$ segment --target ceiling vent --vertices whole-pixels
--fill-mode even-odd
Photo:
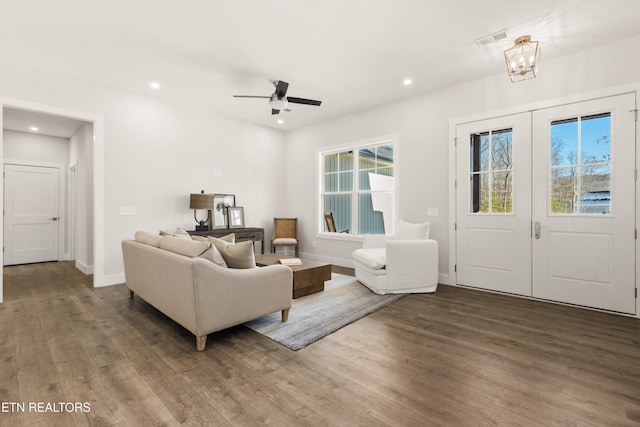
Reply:
[[[495,33],[479,38],[475,40],[476,44],[480,47],[494,43],[507,38],[507,34],[506,30],[502,30]]]

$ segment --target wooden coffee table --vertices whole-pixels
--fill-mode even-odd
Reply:
[[[293,265],[289,266],[293,272],[293,293],[292,298],[294,299],[311,294],[324,291],[324,282],[331,279],[331,264],[312,261],[302,259],[302,265]],[[281,254],[269,254],[259,254],[255,256],[256,261],[256,265],[260,267],[265,266],[279,264],[279,260],[283,258],[293,258]]]

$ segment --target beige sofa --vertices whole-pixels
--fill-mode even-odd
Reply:
[[[206,345],[207,334],[240,324],[277,311],[282,311],[282,322],[287,321],[292,299],[292,270],[284,265],[275,265],[261,268],[237,269],[222,267],[207,259],[187,256],[149,245],[126,239],[122,244],[126,283],[131,298],[136,294],[195,335],[197,351],[203,351]]]

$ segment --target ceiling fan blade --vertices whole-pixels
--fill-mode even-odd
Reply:
[[[282,81],[277,81],[276,84],[276,90],[275,92],[278,98],[279,99],[280,99],[285,96],[288,88],[289,83]]]
[[[233,95],[233,97],[240,98],[264,98],[269,99],[272,97],[270,96],[261,96],[243,95]]]
[[[272,115],[280,114],[278,113],[281,111],[274,109],[272,109]]]
[[[321,101],[314,100],[302,98],[291,97],[287,97],[287,101],[291,103],[303,104],[310,105],[319,106],[321,105]]]

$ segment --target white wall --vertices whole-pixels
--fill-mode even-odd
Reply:
[[[7,130],[3,130],[3,138],[4,142],[3,151],[4,160],[12,160],[41,163],[55,163],[68,165],[69,159],[70,142],[69,138],[64,138],[25,132]]]
[[[238,205],[244,206],[246,225],[264,227],[268,239],[273,218],[285,204],[285,194],[281,189],[285,187],[285,140],[283,132],[227,118],[197,105],[183,105],[162,100],[147,90],[147,82],[141,82],[141,93],[124,92],[79,79],[0,58],[0,96],[102,116],[104,124],[104,272],[106,282],[116,283],[124,281],[121,241],[133,237],[136,230],[156,231],[178,227],[194,229],[193,211],[189,209],[189,193],[200,191],[235,194]],[[123,216],[119,214],[120,207],[137,207],[137,216]],[[222,171],[222,177],[214,177],[214,171]]]
[[[449,267],[449,148],[452,143],[449,134],[449,120],[453,118],[515,108],[521,106],[637,82],[640,63],[639,55],[629,55],[640,42],[637,37],[553,60],[542,57],[538,79],[512,84],[505,73],[350,115],[287,133],[287,204],[289,215],[298,216],[301,229],[301,252],[308,256],[332,260],[336,264],[351,266],[350,252],[361,246],[359,242],[329,240],[316,236],[316,152],[317,148],[366,139],[381,135],[398,134],[400,151],[398,165],[399,217],[411,221],[431,221],[431,236],[439,241],[439,265],[440,279],[447,283]],[[429,207],[439,208],[439,217],[427,217],[426,212]]]
[[[79,269],[87,274],[93,273],[93,245],[94,241],[93,206],[93,198],[94,194],[93,187],[94,182],[93,175],[93,124],[85,123],[78,129],[70,139],[70,149],[69,162],[70,166],[75,168],[76,185],[75,190],[76,206],[76,240],[75,255],[76,265]]]

